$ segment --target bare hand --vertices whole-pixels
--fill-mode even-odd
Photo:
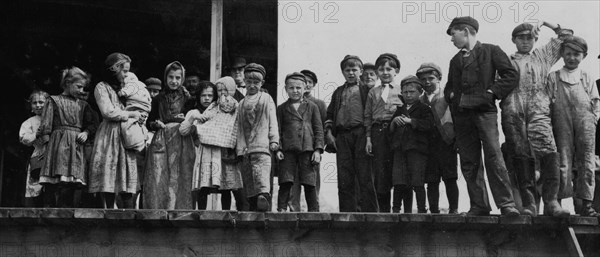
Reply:
[[[280,148],[279,147],[278,143],[272,142],[269,147],[271,151],[276,151]]]
[[[145,124],[148,117],[148,114],[144,112],[145,113],[140,113],[140,117],[138,121],[139,121],[140,124]]]
[[[369,156],[373,156],[372,151],[372,145],[371,140],[368,136],[365,149],[367,155]]]
[[[400,115],[400,119],[404,124],[405,125],[412,124],[412,119],[404,115],[402,115],[401,117]]]
[[[312,156],[311,159],[313,165],[319,164],[321,160],[321,154],[319,150],[315,150],[317,151],[314,151]]]
[[[87,141],[88,133],[89,132],[85,131],[80,133],[77,135],[76,141],[81,144],[85,143]]]
[[[282,160],[284,159],[284,155],[282,151],[277,151],[276,155],[277,159],[281,161]]]
[[[162,129],[166,128],[166,126],[162,121],[158,120],[157,119],[156,124],[160,129]]]
[[[401,116],[399,116],[395,117],[392,121],[393,125],[397,127],[397,126],[401,126],[404,125],[404,121],[401,118]]]

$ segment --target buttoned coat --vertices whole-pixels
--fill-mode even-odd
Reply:
[[[282,151],[302,152],[319,150],[322,152],[324,145],[324,139],[323,124],[319,110],[316,104],[310,101],[303,99],[300,104],[297,111],[289,100],[277,107],[277,118],[279,126],[279,131],[281,143],[280,144]]]

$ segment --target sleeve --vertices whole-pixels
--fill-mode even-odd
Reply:
[[[332,95],[332,99],[327,109],[326,116],[325,127],[326,131],[328,129],[332,129],[335,125],[334,123],[333,125],[334,119],[333,121],[335,109],[337,105],[338,99],[339,90],[337,88]]]
[[[157,96],[151,103],[151,110],[148,117],[148,121],[147,126],[150,131],[156,131],[160,129],[157,124],[156,120],[160,120],[159,113],[159,99]]]
[[[450,63],[449,68],[446,85],[445,84],[444,90],[443,92],[445,101],[449,104],[451,103],[451,99],[450,96],[453,91],[453,76],[452,72],[453,64],[451,59]]]
[[[550,100],[550,105],[552,106],[555,104],[556,100],[556,91],[557,87],[556,82],[557,84],[556,75],[556,71],[555,71],[548,73],[546,81],[545,88],[546,93]]]
[[[246,151],[247,145],[246,139],[244,135],[243,116],[244,115],[245,115],[243,108],[243,104],[244,100],[242,99],[239,104],[238,107],[237,113],[238,131],[236,146],[237,155],[239,156],[243,156],[244,155]]]
[[[183,122],[182,121],[179,127],[179,131],[181,135],[185,136],[190,134],[194,128],[193,122],[196,116],[200,114],[198,110],[192,110],[188,111]]]
[[[50,135],[52,131],[52,127],[54,115],[54,111],[55,105],[54,101],[52,97],[48,97],[43,109],[41,119],[41,123],[39,128],[37,132],[37,134],[42,136],[46,135]]]
[[[33,131],[33,128],[31,122],[31,118],[29,118],[21,124],[19,132],[19,141],[23,144],[29,146],[31,146],[35,140],[37,131]]]
[[[432,111],[429,107],[423,106],[422,107],[422,117],[417,118],[413,118],[412,121],[411,126],[412,124],[413,129],[420,131],[430,131],[433,126],[433,115]]]
[[[518,73],[511,63],[509,58],[504,51],[501,50],[500,47],[493,45],[491,48],[492,60],[493,68],[496,69],[499,78],[496,81],[490,88],[498,99],[504,99],[518,84]]]
[[[560,48],[563,41],[561,38],[551,38],[549,42],[543,46],[533,51],[537,55],[540,60],[545,64],[548,70],[561,59],[560,52]],[[541,74],[544,75],[546,74]]]
[[[591,87],[590,98],[592,102],[591,103],[593,112],[595,116],[595,119],[597,122],[600,116],[600,97],[598,89],[594,83],[589,77],[590,76],[586,76],[588,85]]]
[[[283,108],[284,104],[281,105],[276,108],[276,113],[278,125],[278,129],[279,135],[283,135],[282,131],[283,121],[283,116],[282,118],[283,112]],[[279,142],[280,150],[282,146],[281,138],[281,136]]]
[[[108,85],[101,84],[96,86],[94,94],[101,114],[103,118],[112,121],[126,121],[128,118],[128,112],[115,107],[110,98],[110,94],[107,89]]]
[[[313,105],[312,116],[312,124],[314,137],[313,139],[314,143],[313,148],[316,150],[320,150],[321,154],[323,152],[324,146],[324,135],[323,124],[321,119],[321,115],[319,112],[319,108],[315,105]]]
[[[125,97],[129,97],[138,91],[137,89],[137,85],[135,83],[129,82],[131,83],[126,83],[124,87],[120,90],[119,89],[118,95],[121,96]]]
[[[327,107],[324,101],[320,100],[317,103],[319,110],[320,116],[321,114],[321,119],[323,128],[324,130],[325,122],[327,119]]]
[[[83,114],[83,125],[84,131],[88,131],[88,139],[90,136],[94,136],[98,127],[99,120],[97,114],[94,113],[90,106],[87,102],[85,102]]]
[[[265,93],[268,97],[268,102],[267,100],[268,107],[269,131],[269,142],[272,143],[278,143],[278,145],[280,140],[279,137],[279,128],[277,120],[276,107],[273,100],[269,95]]]
[[[374,90],[370,90],[368,94],[365,106],[364,113],[364,125],[366,129],[366,137],[369,138],[371,137],[371,131],[373,123],[372,110],[373,112],[373,101],[375,94]]]

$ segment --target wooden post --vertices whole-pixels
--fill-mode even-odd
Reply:
[[[222,39],[223,31],[223,0],[212,0],[211,25],[211,46],[210,69],[210,81],[215,81],[221,77],[222,67],[222,47],[223,37]]]

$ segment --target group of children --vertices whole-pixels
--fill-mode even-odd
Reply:
[[[63,94],[54,97],[38,91],[31,94],[30,101],[35,116],[24,122],[20,134],[21,142],[35,147],[28,169],[26,195],[30,206],[78,207],[83,196],[99,195],[102,208],[113,208],[115,201],[120,208],[134,208],[139,193],[139,208],[160,209],[206,209],[206,195],[220,190],[223,195],[222,209],[230,209],[232,191],[239,211],[271,211],[273,174],[278,176],[279,189],[276,211],[298,211],[299,185],[303,186],[309,212],[319,212],[320,160],[324,151],[336,154],[340,212],[411,212],[414,191],[418,213],[430,212],[439,213],[439,182],[444,180],[450,213],[458,213],[457,158],[458,153],[470,200],[469,215],[488,215],[490,211],[483,174],[485,168],[494,200],[503,215],[538,215],[539,198],[536,186],[541,183],[545,215],[564,217],[570,215],[558,202],[573,195],[581,201],[575,212],[587,216],[598,216],[591,204],[595,189],[594,166],[595,131],[600,111],[600,98],[587,73],[577,67],[587,54],[587,43],[571,31],[547,22],[518,25],[511,34],[518,51],[509,57],[498,46],[479,42],[476,37],[479,27],[477,20],[467,16],[455,18],[446,31],[459,51],[451,60],[446,86],[441,87],[442,71],[435,63],[423,63],[414,74],[398,81],[401,63],[393,53],[382,53],[373,64],[364,62],[357,56],[347,54],[339,64],[346,83],[334,90],[329,106],[309,93],[317,82],[317,75],[308,69],[285,76],[286,101],[277,107],[269,94],[262,91],[266,70],[261,64],[252,63],[235,66],[234,77],[223,77],[215,82],[201,81],[194,86],[194,96],[183,86],[186,79],[185,67],[177,61],[165,66],[164,88],[158,78],[149,78],[143,84],[129,71],[132,60],[124,54],[114,53],[106,58],[107,72],[93,90],[100,117],[88,104],[85,89],[90,77],[76,66],[66,70],[62,77]],[[532,49],[542,25],[553,29],[558,36],[539,49]],[[502,125],[507,141],[501,149],[499,139],[496,100],[500,100]],[[548,70],[562,57],[566,65],[555,73]],[[273,158],[279,163],[276,174],[271,173]],[[574,168],[578,174],[570,187]]]

